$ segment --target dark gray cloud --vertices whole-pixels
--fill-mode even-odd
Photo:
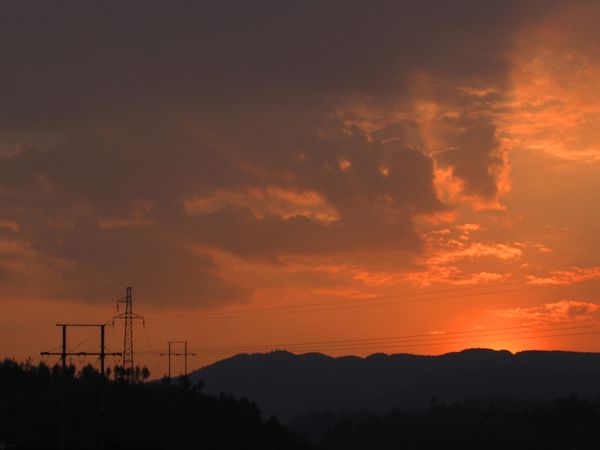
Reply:
[[[506,84],[504,76],[507,66],[502,56],[510,42],[510,32],[529,18],[550,7],[552,2],[414,1],[350,1],[249,2],[239,1],[193,1],[69,2],[59,5],[49,2],[3,3],[0,12],[4,18],[0,36],[0,52],[2,56],[0,115],[3,127],[35,127],[119,121],[169,107],[195,111],[244,101],[293,100],[300,106],[329,106],[350,94],[401,97],[408,87],[407,76],[416,69],[427,70],[454,84],[477,78],[480,84]]]
[[[436,153],[436,159],[444,166],[451,166],[455,177],[462,179],[465,183],[464,189],[466,194],[479,196],[485,199],[495,199],[498,193],[497,181],[494,174],[495,170],[506,164],[500,153],[500,141],[497,137],[496,127],[484,119],[454,127],[457,130],[461,130],[449,139],[452,147]]]
[[[23,136],[20,150],[4,149],[0,164],[0,220],[18,225],[18,238],[44,257],[72,262],[59,273],[72,287],[73,297],[92,289],[101,298],[111,284],[150,286],[152,300],[167,299],[175,305],[246,300],[251,292],[224,280],[215,261],[198,247],[214,247],[245,258],[263,258],[274,262],[283,254],[336,254],[362,251],[417,250],[421,242],[412,222],[416,214],[433,214],[447,209],[435,195],[433,151],[464,181],[467,193],[491,199],[498,190],[489,169],[501,165],[494,124],[467,114],[477,109],[489,109],[481,99],[455,95],[454,86],[492,87],[498,97],[508,85],[506,51],[510,48],[512,31],[552,6],[553,2],[418,1],[338,1],[251,2],[241,1],[139,1],[117,2],[3,2],[0,6],[0,130],[8,143]],[[403,111],[415,98],[411,89],[415,73],[427,73],[433,84],[429,98],[462,112],[462,118],[443,124],[450,148],[426,149],[418,121],[400,118],[369,131],[343,121],[339,112],[350,106],[365,105],[379,111]],[[290,195],[312,194],[337,215],[335,221],[324,221],[305,213],[286,216],[274,210],[260,215],[250,205],[229,202],[218,208],[190,214],[185,208],[186,199],[208,199],[227,193],[264,192],[273,185]],[[64,139],[41,148],[25,145],[28,135],[63,132]]]

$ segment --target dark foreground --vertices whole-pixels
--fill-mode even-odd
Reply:
[[[382,416],[369,411],[346,413],[313,412],[293,419],[289,426],[324,450],[393,449],[499,449],[523,450],[538,449],[600,449],[600,401],[581,400],[574,396],[551,401],[539,401],[529,404],[479,398],[456,403],[450,406],[437,404],[433,398],[430,411],[426,413],[410,414],[394,409]]]
[[[44,365],[28,368],[11,360],[5,360],[0,366],[0,446],[8,445],[18,449],[211,449],[236,449],[307,449],[314,448],[300,439],[297,435],[279,424],[275,417],[263,422],[258,406],[247,399],[239,400],[224,394],[217,396],[201,394],[202,385],[191,386],[186,378],[151,385],[142,383],[138,376],[132,386],[121,377],[108,381],[89,366],[76,375],[74,368],[68,368],[65,375],[56,365],[52,370]]]
[[[434,396],[428,412],[410,413],[395,408],[380,416],[370,411],[333,413],[314,412],[297,417],[286,428],[274,417],[264,421],[257,405],[245,398],[239,399],[223,394],[217,396],[202,394],[203,382],[192,385],[187,377],[150,384],[141,383],[149,375],[139,371],[132,384],[126,383],[122,372],[108,381],[90,366],[77,373],[72,367],[63,372],[59,367],[50,368],[46,366],[28,367],[7,359],[0,364],[0,448],[39,449],[262,449],[380,450],[393,449],[600,449],[600,399],[580,399],[575,396],[515,403],[505,399],[476,398],[447,405],[439,403]]]

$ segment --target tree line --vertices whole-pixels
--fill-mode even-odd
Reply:
[[[290,423],[290,427],[323,450],[363,450],[375,448],[379,450],[465,449],[494,450],[540,450],[597,449],[600,442],[600,399],[583,399],[573,395],[552,400],[538,400],[530,402],[514,401],[509,399],[476,397],[447,405],[439,402],[433,396],[429,411],[409,412],[394,408],[384,415],[367,410],[347,412],[313,412],[296,417]]]
[[[166,378],[156,383],[146,383],[151,373],[145,368],[134,368],[133,384],[127,383],[127,372],[118,367],[103,375],[90,364],[77,371],[72,364],[63,369],[59,364],[51,367],[43,363],[32,365],[5,358],[0,365],[0,442],[18,449],[197,449],[201,448],[222,449],[279,449],[302,450],[315,448],[284,426],[274,416],[264,421],[257,405],[246,398],[238,399],[225,394],[213,396],[202,393],[203,382],[192,385],[186,376],[172,380]]]

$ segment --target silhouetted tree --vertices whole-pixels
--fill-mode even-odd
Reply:
[[[150,372],[149,370],[145,365],[142,369],[141,373],[142,381],[145,382],[149,379],[151,373]]]
[[[126,371],[124,367],[123,366],[115,365],[114,368],[113,373],[114,379],[115,381],[124,382],[126,378]]]
[[[81,369],[80,370],[77,375],[79,379],[91,380],[95,380],[100,378],[101,376],[100,372],[93,366],[91,364],[87,364]]]
[[[37,367],[37,372],[40,379],[43,380],[47,381],[51,379],[51,370],[49,366],[43,362],[40,362]]]
[[[133,384],[139,384],[145,382],[150,377],[150,373],[149,369],[145,366],[141,369],[139,365],[132,369],[126,369],[122,366],[115,365],[114,370],[114,377],[115,381],[124,382],[129,379],[130,375]]]
[[[185,375],[180,375],[177,380],[177,385],[186,390],[188,390],[191,386],[191,382],[189,376]]]

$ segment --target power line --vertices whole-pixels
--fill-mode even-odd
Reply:
[[[360,304],[349,304],[347,303],[371,302],[396,298],[412,297],[450,292],[457,292],[474,289],[485,289],[494,287],[529,283],[525,281],[513,282],[486,286],[468,287],[450,290],[444,290],[421,293],[400,294],[389,296],[382,296],[365,299],[349,299],[341,301],[321,303],[314,303],[306,305],[297,305],[249,309],[244,311],[232,312],[222,311],[194,314],[170,316],[147,320],[148,322],[155,323],[176,322],[196,320],[223,319],[288,314],[292,314],[338,310],[380,306],[384,306],[462,298],[483,295],[492,295],[550,288],[555,288],[597,282],[597,279],[562,285],[538,285],[516,289],[512,289],[488,292],[481,292],[447,296],[389,302]]]
[[[508,337],[501,335],[496,336],[492,338],[444,342],[440,340],[431,339],[432,342],[424,342],[425,340],[418,340],[394,343],[385,343],[376,345],[372,344],[359,344],[342,347],[309,347],[285,348],[287,350],[299,352],[314,352],[349,350],[389,349],[443,345],[476,344],[480,344],[486,342],[494,342],[501,337],[503,341],[512,340],[520,340],[559,337],[596,334],[600,334],[600,331],[592,331],[590,332],[564,333],[562,334]],[[225,350],[199,352],[196,350],[199,354],[206,355],[213,355],[237,353],[254,353],[251,351],[245,351],[241,350],[235,351],[223,351]],[[270,350],[283,347],[273,346],[267,349]],[[253,351],[258,353],[261,351]],[[475,336],[470,337],[475,339]]]
[[[600,331],[548,335],[543,333],[554,333],[558,331],[570,331],[593,328],[597,327],[599,321],[595,319],[577,321],[559,322],[541,325],[530,325],[507,327],[483,330],[474,330],[451,332],[440,335],[421,334],[380,338],[357,339],[334,341],[323,341],[269,345],[202,348],[190,350],[199,354],[217,354],[244,353],[266,351],[276,348],[283,348],[294,351],[354,350],[358,349],[387,348],[448,344],[455,344],[493,341],[499,338],[506,340],[514,340],[600,333]],[[471,339],[470,341],[458,342],[449,342],[458,339]],[[138,353],[149,355],[155,352],[143,352]],[[535,336],[527,336],[509,337],[517,335],[531,335]]]
[[[193,349],[193,351],[200,352],[218,350],[228,351],[253,350],[262,350],[274,348],[284,348],[288,349],[301,348],[319,348],[323,347],[334,348],[353,348],[357,345],[375,345],[379,346],[386,345],[393,345],[401,343],[407,343],[429,341],[446,341],[464,337],[474,338],[487,337],[493,337],[497,338],[502,336],[520,334],[540,333],[557,331],[570,330],[585,328],[594,328],[596,325],[585,325],[581,326],[542,330],[528,330],[481,334],[474,336],[466,336],[466,335],[484,331],[486,330],[458,332],[435,336],[431,335],[416,335],[412,336],[342,341],[318,342],[298,344],[291,344],[271,346],[238,347],[211,349]]]
[[[551,335],[541,336],[531,336],[511,338],[503,338],[503,340],[515,340],[536,339],[541,337],[548,338],[556,337],[573,336],[600,334],[600,331],[592,331],[594,332],[589,332],[567,333]],[[446,343],[438,343],[416,344],[399,345],[393,347],[403,347],[426,346],[431,345],[450,344],[454,345],[461,344],[468,344],[486,342],[494,342],[496,339],[483,339],[485,340],[469,341]],[[357,347],[354,349],[364,349],[375,348],[377,347]]]
[[[441,345],[448,345],[479,344],[487,342],[495,342],[498,337],[485,339],[469,340],[446,342],[423,342],[415,341],[403,343],[386,344],[378,345],[359,345],[344,347],[336,347],[330,348],[326,347],[316,348],[308,347],[304,348],[300,347],[288,350],[298,352],[333,351],[348,350],[358,350],[381,349],[385,348],[392,349],[415,347],[423,347]],[[526,336],[512,337],[502,337],[502,341],[509,341],[533,339],[588,335],[600,335],[600,331],[592,331],[588,332],[566,333],[547,335]],[[253,353],[253,351],[241,349],[237,351],[232,351],[220,350],[199,352],[195,350],[199,355],[222,355],[244,353]],[[282,347],[273,346],[267,349],[268,351]],[[254,353],[260,353],[260,351],[254,351]]]
[[[156,357],[159,353],[154,351],[151,344],[148,334],[145,327],[141,329],[144,331],[144,335],[146,339],[146,341],[150,349],[151,353],[150,353],[153,357],[153,358],[157,371],[160,372],[162,371],[162,367],[160,366]]]
[[[283,348],[287,348],[299,346],[342,345],[352,345],[358,343],[390,343],[388,341],[409,340],[419,338],[425,338],[444,339],[453,338],[457,335],[464,335],[493,331],[499,331],[529,328],[535,328],[527,325],[525,326],[519,326],[498,328],[486,330],[470,330],[466,331],[450,332],[439,335],[424,334],[376,338],[358,339],[331,341],[309,342],[291,344],[278,344],[274,347]],[[261,346],[226,347],[215,348],[221,350],[228,350],[251,349],[255,348],[260,349],[272,347],[263,345]],[[526,332],[541,331],[546,330],[526,330]],[[194,351],[202,351],[207,349],[194,349]],[[590,322],[588,321],[582,321],[576,323]],[[555,326],[560,324],[551,324]],[[505,333],[497,333],[500,335]]]
[[[457,292],[465,290],[478,289],[515,284],[523,284],[527,281],[520,281],[491,286],[475,286],[449,290],[443,290],[428,292],[401,294],[386,296],[374,296],[369,298],[353,299],[353,298],[332,302],[315,303],[302,305],[281,306],[264,308],[256,308],[238,312],[216,311],[183,316],[181,315],[170,316],[152,320],[153,324],[157,322],[187,320],[219,318],[217,319],[228,318],[243,317],[257,315],[251,313],[256,313],[276,311],[285,311],[280,314],[300,312],[307,312],[305,311],[286,311],[291,309],[302,308],[337,305],[344,305],[339,309],[344,309],[352,307],[357,307],[370,306],[372,305],[360,305],[352,306],[347,303],[365,302],[389,299],[427,295],[450,292]],[[426,299],[424,300],[417,300],[407,301],[406,303],[418,301],[426,301],[434,299]],[[405,303],[405,302],[394,302],[395,303]],[[314,310],[308,310],[309,313]]]
[[[110,306],[111,310],[115,302],[113,300],[109,300],[102,303],[96,308],[92,311],[84,315],[69,321],[64,322],[68,324],[82,323],[83,320],[88,318],[92,316],[98,315],[99,312],[108,309]]]

